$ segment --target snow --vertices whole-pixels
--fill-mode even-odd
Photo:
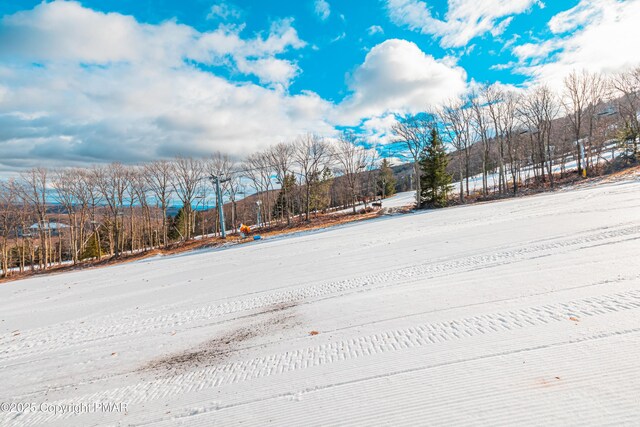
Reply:
[[[402,207],[415,206],[416,197],[416,191],[409,191],[396,194],[382,201],[383,208],[398,208]],[[623,151],[617,150],[618,142],[612,142],[605,146],[600,156],[595,156],[590,157],[591,162],[602,164],[622,155]],[[552,168],[554,174],[566,173],[577,169],[577,160],[569,160],[563,164],[561,163],[555,163]],[[471,192],[477,192],[482,191],[482,174],[477,174],[469,177],[469,188]],[[499,185],[499,180],[500,176],[497,169],[487,175],[489,190],[496,191]],[[532,166],[528,166],[521,169],[521,179],[528,180],[534,178],[534,172]],[[451,184],[451,189],[450,194],[457,195],[460,190],[460,182],[456,181]],[[505,167],[505,178],[510,186],[511,184],[512,176],[509,163]],[[353,211],[352,207],[339,210],[333,213],[349,213]],[[364,207],[364,204],[360,203],[355,208],[360,209]],[[545,163],[545,175],[547,172],[547,163]],[[454,173],[453,179],[457,178],[458,174]],[[466,189],[466,178],[463,183]]]
[[[49,411],[0,412],[0,425],[190,425],[419,425],[567,425],[640,423],[640,370],[637,360],[640,349],[640,179],[494,202],[393,216],[287,237],[76,272],[36,277],[0,286],[0,402],[46,404]],[[69,412],[67,406],[96,403],[127,404],[126,413],[101,410]]]
[[[623,155],[625,153],[617,148],[619,143],[613,140],[604,145],[601,155],[592,155],[589,159],[592,165],[596,163],[603,165],[610,161]],[[568,160],[563,163],[557,159],[552,166],[552,170],[555,175],[577,170],[577,160],[573,159],[574,156],[569,156]],[[476,192],[482,191],[482,174],[477,174],[469,177],[469,191]],[[487,174],[488,185],[489,189],[496,190],[499,186],[499,182],[500,176],[497,167],[493,172]],[[526,181],[531,180],[535,175],[532,165],[521,168],[520,179]],[[506,181],[510,185],[513,178],[510,168],[510,164],[506,164],[504,171]],[[452,183],[452,194],[457,194],[459,191],[459,181]],[[547,174],[548,168],[548,162],[545,162],[544,169],[545,174]],[[457,172],[453,175],[457,178]],[[466,189],[466,179],[465,184]]]
[[[416,192],[414,189],[413,191],[401,192],[389,197],[382,200],[382,208],[390,208],[411,207],[415,206],[416,196]],[[333,214],[340,214],[349,213],[353,212],[353,206],[348,208],[342,209],[331,213]],[[364,208],[364,203],[360,203],[355,206],[357,210]],[[370,207],[371,202],[367,203]]]
[[[416,198],[416,191],[408,191],[404,192],[398,193],[382,201],[382,208],[394,208],[411,206],[415,206]]]

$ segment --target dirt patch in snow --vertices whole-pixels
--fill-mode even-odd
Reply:
[[[272,334],[277,331],[289,328],[295,325],[295,314],[289,310],[295,307],[298,303],[280,303],[269,307],[260,313],[269,316],[265,319],[259,320],[245,326],[235,328],[224,334],[190,349],[154,360],[140,368],[138,372],[150,371],[159,374],[176,375],[195,368],[209,367],[224,363],[232,353],[242,350],[251,339]]]
[[[386,207],[382,208],[379,212],[379,215],[392,215],[405,214],[413,212],[415,209],[415,207],[411,205],[406,205],[408,206],[392,207]]]

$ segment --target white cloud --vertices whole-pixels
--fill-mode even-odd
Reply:
[[[274,63],[274,56],[285,52],[289,49],[299,49],[305,45],[288,19],[274,22],[266,39],[259,35],[252,39],[244,39],[239,35],[244,26],[221,26],[215,31],[201,33],[191,27],[170,21],[157,25],[140,24],[133,17],[112,13],[105,14],[88,9],[75,2],[55,2],[41,4],[31,11],[27,11],[4,17],[0,23],[0,56],[29,61],[67,61],[99,64],[103,65],[121,62],[152,63],[167,66],[180,66],[186,59],[208,65],[235,62],[244,64],[238,71],[257,75],[263,81],[271,75],[276,79],[268,82],[280,85],[287,86],[298,70],[297,65],[279,59],[279,69],[287,67],[286,72],[266,73],[259,71],[258,63]],[[257,62],[253,67],[245,65],[251,61]]]
[[[546,83],[554,87],[560,87],[564,77],[574,69],[608,73],[615,72],[640,64],[640,54],[632,46],[631,41],[640,40],[640,1],[598,0],[582,0],[577,6],[554,16],[549,23],[549,28],[557,35],[551,39],[537,44],[525,44],[514,47],[513,52],[521,61],[518,71],[531,77],[533,81]]]
[[[501,35],[509,25],[513,16],[526,12],[534,5],[543,6],[538,0],[448,0],[448,9],[443,20],[436,17],[426,2],[422,0],[386,0],[388,12],[392,21],[399,25],[406,26],[413,30],[426,34],[433,35],[440,38],[440,42],[443,47],[460,47],[465,45],[474,38],[491,32],[494,36]]]
[[[438,60],[422,51],[416,44],[404,40],[390,39],[374,47],[367,55],[363,64],[356,69],[350,81],[350,87],[353,93],[339,106],[337,121],[352,123],[360,118],[381,116],[388,112],[416,112],[441,103],[446,99],[465,92],[467,76],[464,70],[453,63],[453,59]]]
[[[325,0],[315,0],[314,5],[314,9],[317,16],[322,20],[327,20],[329,17],[331,13],[330,4]]]
[[[2,18],[2,24],[0,28],[0,46],[4,56],[12,55],[17,58],[48,60],[78,60],[94,62],[102,62],[125,61],[138,59],[141,54],[153,55],[158,45],[154,40],[169,39],[168,35],[182,30],[189,32],[186,28],[169,23],[154,27],[137,24],[133,18],[117,14],[105,14],[86,9],[73,2],[56,2],[37,6],[34,10],[21,12]],[[142,45],[146,38],[152,43],[149,50],[143,50]]]
[[[219,150],[237,157],[306,132],[332,135],[337,125],[362,124],[370,142],[385,143],[385,131],[396,112],[418,111],[465,90],[466,74],[452,58],[436,59],[424,53],[413,43],[401,40],[388,40],[374,47],[349,79],[349,95],[337,105],[308,90],[292,96],[285,87],[300,71],[296,63],[277,57],[282,53],[303,47],[291,20],[276,21],[266,33],[244,38],[242,25],[224,25],[213,31],[203,32],[171,21],[156,25],[143,24],[130,17],[114,13],[103,14],[70,2],[42,3],[33,10],[4,17],[0,23],[0,168],[4,170],[41,164],[52,166],[112,161],[136,162],[182,154],[205,155]],[[232,75],[255,75],[261,85],[247,81],[231,81],[214,74],[208,65],[226,66]]]
[[[557,43],[553,40],[546,40],[548,41],[537,43],[526,43],[516,46],[512,49],[512,53],[521,61],[546,59],[551,52],[557,48]]]
[[[218,150],[240,157],[252,151],[294,136],[303,131],[326,133],[334,129],[324,118],[332,105],[310,92],[296,96],[250,84],[239,85],[190,67],[156,69],[128,64],[107,69],[95,70],[74,66],[63,66],[43,73],[32,69],[17,70],[13,78],[6,82],[10,88],[5,95],[0,111],[0,157],[6,165],[12,160],[28,167],[29,162],[82,161],[86,162],[115,160],[138,161],[171,156],[178,153],[202,155]],[[23,112],[21,118],[13,112]]]
[[[268,37],[264,38],[259,36],[253,39],[245,40],[241,38],[240,33],[243,27],[234,27],[222,26],[213,32],[205,33],[194,39],[192,44],[186,51],[187,58],[206,64],[214,64],[225,63],[232,59],[238,71],[245,74],[252,74],[258,77],[261,83],[270,84],[287,88],[292,80],[298,75],[299,67],[294,62],[274,57],[291,49],[300,49],[307,44],[298,38],[297,31],[293,28],[291,20],[280,20],[272,24]]]
[[[347,35],[346,32],[342,32],[330,40],[331,43],[334,43],[339,41],[345,39]]]
[[[0,168],[27,167],[41,162],[50,165],[99,162],[115,160],[134,162],[178,154],[206,154],[219,150],[240,157],[255,149],[292,137],[303,131],[329,133],[334,129],[326,120],[331,104],[310,91],[292,97],[283,89],[298,71],[297,65],[276,56],[281,53],[304,46],[289,20],[275,22],[266,35],[247,39],[241,37],[241,27],[221,27],[214,32],[201,33],[190,27],[169,22],[158,25],[141,24],[133,18],[114,13],[104,14],[82,7],[78,3],[57,2],[41,4],[32,10],[5,17],[0,24]],[[225,65],[234,73],[255,74],[268,88],[246,82],[234,83],[206,71],[201,65]]]
[[[496,64],[493,65],[488,69],[498,71],[506,70],[510,70],[514,68],[517,64],[515,61],[509,61],[511,62],[500,64]]]
[[[231,20],[235,20],[241,18],[243,14],[241,9],[230,3],[222,1],[218,1],[212,5],[206,19],[213,20],[220,20],[224,21]]]
[[[501,21],[490,30],[492,36],[497,37],[503,34],[512,21],[513,20],[513,16],[509,16]]]
[[[378,146],[383,146],[393,142],[394,136],[392,133],[392,128],[396,121],[395,114],[389,113],[371,118],[364,121],[361,127],[365,138],[370,144]]]
[[[591,1],[581,1],[578,5],[566,11],[560,12],[551,19],[548,25],[550,30],[555,34],[564,33],[575,30],[581,26],[590,22],[597,18],[598,15],[601,15],[601,11],[598,7],[594,7],[595,3]]]
[[[367,31],[370,36],[377,34],[384,34],[384,31],[382,27],[378,25],[371,25],[367,30]]]
[[[294,79],[300,69],[294,64],[288,61],[271,57],[254,60],[249,60],[242,58],[238,59],[237,64],[238,70],[246,74],[253,74],[257,76],[261,83],[266,84],[277,82],[281,82],[282,86],[286,88],[286,83]]]

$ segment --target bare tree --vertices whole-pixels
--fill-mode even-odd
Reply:
[[[490,138],[489,119],[486,107],[488,103],[490,104],[495,101],[486,84],[479,92],[474,91],[470,96],[470,102],[473,113],[473,118],[472,125],[482,144],[482,172],[483,192],[484,196],[488,194],[488,179],[489,157],[491,145],[490,144]]]
[[[433,125],[433,115],[425,113],[422,114],[410,115],[400,118],[392,127],[392,132],[394,136],[394,142],[404,145],[410,154],[414,169],[414,180],[416,188],[416,203],[419,204],[421,191],[420,186],[420,168],[419,164],[420,156],[427,146],[431,129]]]
[[[55,198],[65,209],[69,223],[69,235],[70,239],[69,243],[72,256],[72,260],[75,265],[78,262],[79,252],[77,233],[79,228],[78,225],[76,207],[78,203],[76,199],[75,183],[78,178],[77,172],[71,169],[63,169],[55,171],[52,183],[54,190]]]
[[[109,230],[109,236],[111,253],[119,258],[123,246],[122,241],[122,228],[123,230],[122,218],[124,215],[124,201],[129,179],[128,172],[126,168],[121,164],[116,162],[105,166],[95,167],[92,171],[96,186],[108,208],[107,227]]]
[[[469,187],[468,183],[469,173],[470,147],[471,147],[469,111],[466,100],[462,98],[448,100],[439,111],[440,120],[447,135],[450,142],[456,150],[456,154],[458,158],[459,190],[459,197],[461,202],[464,201],[464,181],[466,176],[467,184],[466,193],[469,194]]]
[[[520,144],[517,136],[518,118],[518,105],[521,101],[521,97],[513,92],[508,91],[503,94],[503,98],[500,107],[502,109],[501,118],[501,124],[502,136],[505,143],[508,160],[509,170],[511,177],[513,194],[516,195],[518,190],[518,176],[520,165],[520,154],[519,150]]]
[[[285,183],[285,178],[290,171],[293,163],[294,146],[291,144],[282,142],[272,147],[266,152],[275,173],[276,179],[280,183],[283,194],[284,205],[281,211],[281,221],[283,217],[286,213],[287,224],[290,224],[290,210],[289,195],[286,194],[287,189]]]
[[[37,226],[40,241],[39,250],[41,268],[47,270],[50,258],[50,226],[47,220],[47,200],[48,170],[45,168],[33,168],[21,174],[21,195],[24,201],[33,208],[34,213],[36,214]]]
[[[375,197],[377,192],[377,174],[376,170],[381,157],[375,146],[369,149],[362,148],[363,152],[360,154],[362,155],[360,167],[362,168],[362,173],[355,175],[360,178],[364,183],[361,182],[361,194],[366,210],[367,206],[368,200]]]
[[[618,110],[624,121],[624,125],[629,134],[628,137],[632,140],[633,150],[633,155],[637,157],[638,151],[638,139],[640,136],[640,122],[638,116],[638,111],[640,111],[640,66],[631,70],[616,75],[611,79],[610,84],[613,89],[620,97],[617,104]]]
[[[608,88],[608,83],[600,73],[592,73],[588,75],[587,85],[588,85],[586,113],[587,122],[588,140],[587,155],[585,161],[588,170],[592,166],[593,150],[598,150],[596,141],[594,141],[594,133],[597,121],[599,117],[598,112],[598,108],[602,105],[603,101],[607,94]],[[597,164],[597,155],[595,160]]]
[[[167,211],[174,189],[172,185],[172,180],[175,174],[175,167],[174,163],[164,160],[158,160],[145,165],[143,172],[150,190],[154,197],[162,212],[162,245],[166,246],[168,242]]]
[[[241,176],[238,165],[234,162],[232,163],[228,172],[227,179],[227,185],[229,197],[231,205],[231,211],[230,209],[231,217],[231,223],[234,231],[237,231],[237,196],[243,192],[243,186]]]
[[[261,204],[257,207],[262,210],[262,218],[268,223],[270,223],[272,214],[271,191],[273,188],[273,184],[272,177],[274,170],[272,163],[270,161],[269,152],[259,152],[254,155],[249,157],[249,164],[258,172],[264,192],[260,193],[259,196],[261,200]]]
[[[0,277],[6,277],[10,275],[12,265],[10,240],[12,236],[18,237],[20,222],[19,208],[20,204],[17,186],[12,179],[5,183],[0,182]]]
[[[610,142],[615,140],[619,137],[618,130],[618,124],[620,117],[612,111],[614,107],[609,102],[604,102],[594,116],[590,147],[590,151],[594,159],[593,166],[597,173],[600,169],[601,160],[609,164],[609,160],[603,155]],[[615,149],[617,144],[612,145],[612,154],[611,159],[615,159]]]
[[[314,180],[318,179],[319,175],[329,162],[330,155],[330,151],[325,141],[317,135],[311,134],[307,134],[297,138],[294,143],[294,161],[301,171],[305,186],[305,219],[309,222],[311,203],[311,187]]]
[[[229,156],[220,152],[216,152],[205,161],[205,169],[206,173],[210,176],[218,176],[221,178],[227,178],[231,171],[233,164]],[[226,181],[221,184],[223,188],[225,192],[228,185]]]
[[[175,174],[172,183],[175,190],[176,194],[183,204],[183,210],[186,220],[186,234],[185,239],[189,240],[192,236],[194,224],[194,217],[193,204],[199,192],[202,181],[205,177],[205,169],[204,162],[198,159],[194,159],[190,157],[184,157],[178,156],[175,161]]]
[[[141,224],[137,247],[140,249],[146,249],[152,247],[159,242],[154,242],[154,229],[152,225],[151,212],[148,195],[153,193],[150,187],[143,167],[135,167],[130,170],[129,192],[131,193],[131,201],[137,200],[137,207],[141,214]],[[130,225],[131,223],[131,249],[134,250],[134,244],[135,240],[134,231],[135,206],[132,201],[130,206],[131,212]]]
[[[484,86],[483,94],[489,117],[493,126],[494,141],[497,143],[499,180],[499,190],[500,194],[506,193],[505,154],[505,132],[502,128],[504,118],[503,117],[505,106],[504,102],[505,92],[496,84]]]
[[[66,174],[69,184],[69,190],[72,194],[73,202],[74,200],[75,222],[72,226],[73,238],[76,241],[72,248],[78,261],[80,259],[85,249],[86,243],[86,232],[85,228],[89,217],[92,197],[91,192],[92,188],[85,178],[87,174],[86,169],[80,168],[75,168]]]
[[[574,70],[564,79],[565,93],[563,100],[564,107],[573,129],[575,139],[577,154],[577,167],[579,175],[584,175],[583,168],[586,172],[587,162],[583,157],[583,152],[580,143],[584,149],[584,143],[580,140],[584,134],[584,120],[588,120],[589,127],[591,127],[591,123],[590,117],[593,113],[591,107],[594,103],[594,97],[597,97],[600,91],[601,81],[601,77],[595,74],[590,73],[585,70],[579,73]],[[591,129],[589,129],[589,134],[591,133]]]
[[[255,219],[258,225],[267,220],[265,213],[264,215],[265,203],[265,196],[269,189],[270,177],[269,172],[270,168],[265,161],[265,155],[262,153],[252,153],[246,158],[242,168],[243,175],[250,180],[252,184],[258,199],[256,202],[256,207],[262,220]]]
[[[98,178],[100,174],[94,169],[87,170],[82,168],[78,172],[79,181],[76,190],[76,198],[88,208],[88,216],[91,227],[92,235],[94,236],[97,248],[97,256],[98,260],[102,259],[102,241],[100,232],[101,226],[98,215],[98,208],[103,202],[102,194],[98,185]],[[85,244],[83,240],[83,245]]]
[[[356,214],[356,207],[358,199],[358,192],[359,176],[368,165],[370,159],[366,149],[358,145],[359,142],[356,136],[351,132],[345,131],[340,135],[339,139],[333,148],[334,157],[338,164],[338,168],[342,175],[349,189],[351,198],[351,203],[353,207],[353,213]]]
[[[535,145],[540,163],[542,177],[543,183],[545,180],[545,167],[552,188],[554,187],[553,166],[553,151],[550,142],[552,124],[557,115],[559,107],[553,94],[547,86],[539,86],[531,91],[529,95],[523,98],[520,107],[520,112],[525,119],[529,127],[529,134],[535,141]]]

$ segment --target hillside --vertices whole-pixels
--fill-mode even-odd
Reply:
[[[102,425],[106,424],[203,425],[368,425],[569,424],[637,424],[640,375],[636,358],[640,351],[640,273],[637,260],[640,247],[640,179],[632,174],[623,180],[533,196],[376,219],[225,248],[152,258],[98,269],[30,278],[0,286],[0,364],[4,376],[0,402],[34,402],[35,411],[0,413],[0,425]],[[126,412],[73,410],[71,404],[95,409],[95,402],[126,404]]]

